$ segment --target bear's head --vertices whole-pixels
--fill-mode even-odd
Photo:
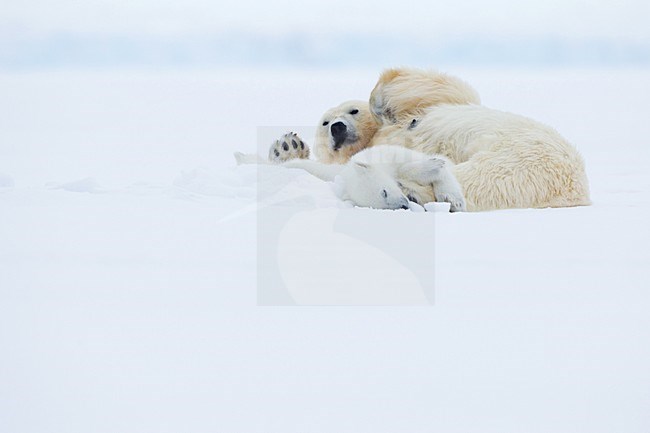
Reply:
[[[434,183],[440,179],[441,173],[450,162],[443,157],[429,155],[400,146],[388,145],[375,145],[356,154],[351,159],[341,170],[337,179],[339,197],[350,201],[358,206],[380,209],[405,209],[410,208],[410,201],[421,205],[436,200]]]
[[[339,194],[342,199],[350,201],[357,206],[378,209],[409,209],[409,201],[401,189],[399,182],[395,180],[391,173],[383,169],[380,164],[369,164],[353,160],[350,160],[346,165],[341,172],[339,181],[342,187],[341,193]]]
[[[445,104],[480,104],[480,99],[478,94],[470,85],[455,77],[434,71],[406,68],[384,70],[370,96],[370,108],[377,121],[383,124],[407,123],[421,116],[428,107]]]
[[[377,131],[379,125],[374,118],[366,101],[348,101],[330,109],[322,116],[317,127],[314,151],[319,160],[326,163],[345,163],[353,155],[367,147]]]

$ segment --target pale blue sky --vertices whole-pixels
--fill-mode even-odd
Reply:
[[[378,0],[284,0],[272,1],[248,0],[219,1],[201,0],[124,0],[118,1],[96,0],[20,0],[2,0],[0,28],[4,34],[46,34],[54,32],[82,32],[120,34],[155,34],[159,35],[198,34],[212,34],[232,30],[261,33],[281,34],[294,32],[399,33],[403,34],[418,33],[433,35],[484,34],[509,36],[518,35],[554,35],[579,38],[622,38],[636,40],[650,40],[650,2],[646,0],[589,1],[581,0],[543,0],[523,1],[501,0],[482,1]]]
[[[73,66],[104,67],[108,66],[256,65],[261,64],[330,66],[428,62],[544,64],[650,64],[650,0],[591,1],[577,0],[492,1],[368,0],[281,0],[270,2],[255,0],[212,1],[208,0],[122,0],[118,1],[98,0],[0,0],[0,68],[31,68]]]

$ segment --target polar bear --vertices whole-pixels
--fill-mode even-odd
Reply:
[[[377,145],[366,148],[355,154],[344,164],[329,164],[307,159],[297,158],[281,163],[286,168],[300,168],[325,181],[335,181],[339,176],[340,184],[339,197],[358,206],[379,209],[411,209],[410,201],[420,205],[435,201],[449,203],[451,212],[466,211],[466,205],[461,186],[453,174],[453,164],[442,155],[428,155],[402,146],[388,145]],[[236,151],[235,156],[238,164],[254,163],[265,164],[270,163],[254,155],[247,155]]]
[[[383,144],[402,146],[434,158],[448,158],[447,170],[452,173],[460,184],[469,211],[478,211],[513,208],[535,208],[589,205],[589,187],[582,158],[575,148],[550,127],[522,116],[503,112],[482,106],[477,92],[465,82],[454,77],[436,72],[405,68],[384,70],[371,94],[369,106],[362,101],[349,101],[327,111],[321,120],[314,149],[319,160],[325,163],[344,163],[361,150]],[[408,189],[400,179],[394,178],[406,194],[423,201],[431,197],[437,199],[434,184],[409,181]],[[272,152],[271,161],[280,162],[295,157],[286,136],[275,144],[277,150],[288,148],[289,152]],[[312,170],[323,172],[322,167],[311,165]],[[367,181],[374,182],[374,177],[370,176]]]
[[[373,140],[378,137],[377,132],[380,125],[370,111],[368,101],[352,100],[343,103],[326,111],[321,118],[317,127],[314,148],[315,157],[321,162],[342,164],[346,162],[356,153],[375,144]],[[292,159],[309,157],[308,148],[305,153],[305,143],[295,133],[290,132],[274,142],[269,151],[269,160],[280,163]]]
[[[380,84],[391,78],[394,84],[406,81],[401,98],[391,95],[391,106],[383,109],[382,115],[389,116],[395,125],[382,124],[378,120],[382,117],[370,111],[371,106],[377,106],[377,102],[369,105],[368,101],[355,100],[347,101],[326,111],[322,116],[317,126],[314,147],[315,156],[320,162],[345,164],[355,153],[379,143],[402,144],[400,124],[410,122],[417,106],[464,104],[480,104],[478,93],[465,82],[451,75],[440,73],[427,73],[423,71],[420,77],[413,76],[403,77],[398,76],[398,70],[388,70],[383,73],[380,79]],[[296,158],[305,158],[304,142],[291,132],[278,140],[270,147],[269,160],[276,162],[282,162]],[[379,93],[374,93],[375,100],[380,97]],[[391,113],[392,106],[395,111]],[[381,103],[385,101],[376,100]]]
[[[463,188],[468,210],[476,211],[511,208],[571,207],[590,204],[589,189],[584,162],[577,149],[552,128],[525,117],[492,109],[473,103],[440,103],[440,94],[446,95],[449,88],[440,89],[436,73],[413,69],[391,69],[383,73],[370,96],[371,111],[380,124],[398,125],[406,119],[412,119],[407,127],[401,126],[400,144],[427,154],[442,154],[456,164],[452,171]],[[472,94],[458,88],[458,96],[461,100]]]

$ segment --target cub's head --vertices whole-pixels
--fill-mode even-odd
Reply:
[[[480,104],[480,99],[477,92],[465,82],[455,77],[433,71],[405,68],[384,70],[370,96],[370,108],[377,121],[383,124],[405,123],[422,116],[423,111],[432,106],[446,104]]]
[[[447,162],[443,157],[434,157],[399,146],[383,145],[376,145],[357,154],[348,162],[340,174],[342,199],[351,201],[358,206],[380,209],[408,209],[410,201],[421,204],[436,200],[432,184],[439,176],[440,171]]]
[[[368,164],[351,160],[346,166],[340,174],[345,188],[342,198],[353,202],[356,206],[367,207],[377,209],[409,209],[409,200],[403,192],[398,181],[385,170],[381,167],[373,164]]]
[[[318,124],[314,149],[317,158],[326,163],[345,163],[353,155],[367,147],[378,128],[378,124],[371,113],[367,101],[348,101],[330,109],[323,115]]]

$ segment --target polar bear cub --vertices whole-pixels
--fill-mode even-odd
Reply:
[[[357,206],[379,209],[410,209],[409,202],[423,204],[434,201],[450,203],[450,212],[465,211],[466,205],[461,186],[452,173],[453,165],[447,158],[439,155],[430,155],[400,146],[378,145],[362,150],[355,154],[344,164],[328,164],[306,159],[292,159],[281,164],[285,167],[302,169],[323,180],[328,181],[340,180],[341,191],[338,192],[341,199],[350,201]],[[234,153],[238,164],[255,163],[263,164],[270,163],[254,155]]]
[[[409,208],[409,201],[421,204],[436,201],[450,203],[450,211],[466,211],[465,201],[460,185],[452,173],[453,165],[448,159],[440,155],[429,155],[399,146],[379,145],[364,150],[354,155],[339,173],[344,187],[342,198],[350,200],[358,206],[385,209]]]

